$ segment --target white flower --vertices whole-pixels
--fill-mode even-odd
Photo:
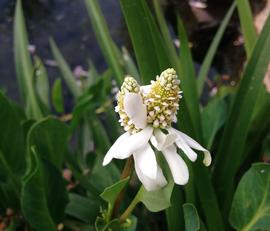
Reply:
[[[179,88],[179,82],[175,70],[171,68],[161,73],[161,75],[156,77],[156,81],[152,81],[150,85],[140,87],[133,77],[126,77],[124,82],[118,95],[118,105],[116,109],[120,116],[119,121],[126,131],[126,132],[118,138],[107,153],[103,161],[103,165],[110,163],[113,158],[124,159],[133,155],[137,176],[148,191],[157,190],[168,184],[157,162],[155,153],[150,145],[162,152],[167,162],[172,174],[173,179],[176,184],[183,185],[187,183],[189,178],[189,174],[187,166],[183,159],[177,152],[177,148],[181,149],[191,161],[197,160],[197,154],[191,149],[195,149],[204,152],[204,158],[203,163],[208,167],[211,162],[211,156],[209,152],[194,140],[185,134],[171,127],[171,123],[176,121],[176,114],[179,107],[178,102],[181,97],[181,92]]]

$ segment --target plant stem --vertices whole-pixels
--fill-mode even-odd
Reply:
[[[133,170],[133,158],[132,156],[127,159],[129,160],[127,160],[121,175],[120,180],[125,178],[131,175],[131,174]],[[123,189],[119,194],[115,202],[114,207],[112,212],[112,216],[113,218],[117,216],[120,205],[123,198],[124,197],[125,189]]]
[[[140,201],[140,195],[143,191],[144,189],[142,185],[134,198],[128,207],[120,217],[120,221],[121,223],[125,221],[132,212],[136,206]]]

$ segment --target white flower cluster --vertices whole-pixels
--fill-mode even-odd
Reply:
[[[171,127],[171,123],[176,121],[176,115],[179,108],[178,102],[181,97],[181,92],[179,86],[180,82],[174,69],[170,68],[162,72],[160,76],[157,76],[156,81],[151,81],[151,85],[140,86],[134,78],[130,77],[126,77],[120,91],[117,96],[118,104],[116,110],[119,114],[120,118],[119,122],[124,128],[126,132],[118,138],[107,153],[102,164],[107,165],[113,158],[124,159],[132,155],[134,156],[135,169],[138,177],[146,189],[150,191],[159,189],[167,184],[167,180],[157,162],[155,153],[151,147],[150,143],[158,150],[162,152],[170,168],[175,183],[181,185],[186,184],[189,178],[189,174],[187,166],[182,158],[177,152],[177,147],[182,150],[191,161],[197,160],[197,154],[191,149],[195,149],[204,152],[204,158],[203,163],[208,167],[211,162],[211,156],[209,152],[194,140],[185,134]]]

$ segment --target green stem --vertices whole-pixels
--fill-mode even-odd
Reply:
[[[128,207],[120,217],[120,221],[121,223],[125,221],[129,216],[132,212],[136,206],[140,201],[140,195],[143,191],[144,189],[142,185],[134,198]]]
[[[120,179],[124,179],[132,174],[133,168],[133,158],[132,156],[127,159],[129,160],[127,160],[122,173]],[[112,211],[112,217],[116,217],[122,200],[124,196],[125,189],[123,189],[119,194],[115,202],[114,207]]]

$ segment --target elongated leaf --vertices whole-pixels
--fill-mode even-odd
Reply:
[[[180,187],[176,186],[175,186],[172,193],[171,198],[171,206],[165,210],[168,229],[168,231],[173,231],[184,230],[184,218],[183,214],[182,205],[184,202],[184,193],[182,189]]]
[[[87,79],[86,82],[86,89],[87,89],[93,85],[100,77],[100,76],[97,71],[95,66],[94,65],[90,59],[88,62],[89,66]]]
[[[120,0],[121,6],[129,32],[135,53],[139,68],[141,77],[143,84],[149,84],[150,80],[152,80],[165,69],[170,66],[168,56],[165,50],[164,44],[162,41],[161,36],[145,1],[143,0]]]
[[[35,56],[34,58],[35,72],[35,85],[37,93],[38,96],[41,102],[46,108],[48,110],[50,109],[49,96],[49,84],[47,71],[44,65],[41,60],[38,56]]]
[[[184,92],[183,103],[180,103],[180,111],[183,111],[183,113],[179,113],[178,120],[178,126],[193,137],[199,141],[203,142],[203,135],[201,126],[201,118],[199,108],[199,98],[196,91],[196,88],[194,88],[195,82],[195,78],[191,77],[195,75],[194,73],[192,59],[188,41],[188,37],[183,24],[179,17],[178,20],[178,31],[181,44],[180,61],[181,59],[183,72],[184,77],[181,85]],[[195,193],[195,189],[198,193],[199,191],[198,196],[200,201],[200,205],[202,206],[208,229],[214,231],[218,229],[221,231],[223,230],[223,223],[219,208],[217,199],[209,174],[208,169],[203,166],[201,161],[197,161],[196,163],[191,165],[192,170],[193,172],[190,176],[189,184],[185,188],[187,199],[188,197],[188,202],[196,203]],[[197,180],[199,178],[202,180]]]
[[[69,136],[68,127],[62,122],[57,119],[49,117],[38,122],[32,126],[28,134],[28,147],[34,146],[39,154],[45,159],[48,160],[57,167],[61,169],[63,163],[64,155],[67,146],[68,136]]]
[[[251,57],[247,65],[244,75],[233,103],[221,142],[219,146],[219,150],[217,156],[214,174],[215,180],[221,201],[224,201],[224,212],[227,213],[230,205],[233,180],[242,159],[244,149],[249,127],[254,109],[254,105],[256,101],[263,77],[268,67],[270,59],[270,17],[268,17],[267,21],[254,49]]]
[[[210,149],[212,145],[215,136],[217,132],[225,122],[227,106],[223,99],[217,98],[216,98],[205,107],[202,112],[202,119],[203,131],[204,143],[206,144],[206,148]]]
[[[184,97],[183,98],[183,105],[182,109],[185,113],[179,113],[179,127],[183,128],[187,132],[195,137],[200,140],[202,139],[201,132],[202,134],[201,125],[201,120],[199,108],[199,99],[197,91],[194,66],[191,53],[189,46],[189,43],[186,31],[182,21],[178,16],[177,20],[178,24],[178,29],[179,39],[181,43],[180,58],[182,69],[182,76],[180,76],[181,80],[181,87],[183,90]],[[187,121],[186,127],[182,125],[181,121]]]
[[[59,172],[49,163],[41,159],[36,152],[32,148],[30,155],[30,160],[27,172],[23,179],[23,184],[21,201],[23,214],[32,227],[36,229],[41,231],[56,230],[56,224],[62,221],[64,213],[65,207],[67,203],[67,195],[64,183]]]
[[[16,5],[14,27],[14,38],[15,56],[15,60],[16,74],[19,85],[20,93],[25,106],[26,112],[29,118],[33,118],[38,119],[42,117],[42,113],[39,107],[34,90],[33,82],[34,70],[30,55],[27,48],[28,46],[28,40],[22,8],[21,0],[18,0]]]
[[[64,105],[62,91],[61,79],[59,78],[55,80],[52,90],[52,103],[55,109],[58,113],[60,113],[64,112]]]
[[[183,205],[183,208],[185,220],[185,231],[196,231],[200,229],[200,222],[198,214],[196,209],[193,204],[190,204],[188,203]]]
[[[235,2],[234,2],[228,11],[221,24],[208,50],[200,69],[198,76],[198,91],[199,95],[201,95],[206,77],[211,66],[213,59],[221,40],[224,33],[227,25],[234,11],[235,7]]]
[[[63,77],[66,83],[74,97],[76,98],[80,96],[82,92],[78,85],[77,85],[75,77],[72,72],[61,53],[53,39],[50,39],[50,43],[53,55],[57,62]]]
[[[140,78],[137,67],[136,66],[136,65],[133,60],[126,47],[123,47],[122,50],[124,65],[127,73],[133,77],[139,82],[140,82]]]
[[[189,129],[194,131],[194,133],[198,136],[201,131],[199,130],[201,125],[200,124],[199,101],[199,98],[197,94],[197,88],[195,76],[195,71],[190,50],[189,48],[187,35],[183,23],[178,16],[178,31],[180,38],[181,46],[181,50],[180,57],[178,57],[176,50],[173,44],[171,36],[161,9],[159,1],[155,0],[154,4],[157,17],[161,31],[163,37],[168,51],[170,62],[180,76],[180,80],[182,81],[181,86],[184,92],[184,110],[187,115],[191,117],[191,121],[194,125]]]
[[[234,228],[238,230],[246,231],[257,230],[268,230],[270,226],[270,166],[269,164],[257,163],[252,166],[250,170],[243,176],[236,191],[233,202],[230,214],[230,221]]]
[[[155,8],[158,20],[165,43],[168,51],[169,57],[166,57],[172,62],[172,66],[176,68],[177,72],[180,76],[181,82],[181,88],[183,89],[184,95],[183,100],[180,105],[180,110],[184,113],[179,113],[178,120],[178,126],[186,132],[194,137],[198,140],[202,140],[201,118],[199,108],[199,99],[197,91],[197,87],[195,77],[195,71],[186,31],[182,22],[178,16],[178,31],[181,44],[180,57],[176,54],[175,48],[172,43],[172,40],[160,7],[158,1],[154,1]],[[205,167],[197,163],[194,167],[194,176],[195,180],[199,176],[201,180],[193,182],[193,178],[190,176],[189,186],[185,188],[188,199],[193,195],[194,195],[195,189],[198,190],[201,203],[204,210],[207,222],[210,230],[215,230],[218,228],[222,227],[222,222],[220,213],[219,213],[217,201],[214,190],[211,184],[209,175]],[[211,206],[209,202],[209,197],[212,199]],[[208,188],[204,186],[208,184]],[[192,201],[196,200],[194,197]],[[185,120],[185,123],[181,122]]]
[[[105,20],[103,16],[97,0],[85,0],[85,2],[91,21],[93,27],[98,41],[103,53],[105,59],[112,70],[114,74],[116,80],[119,85],[119,87],[122,83],[124,77],[124,73],[121,67],[118,59],[117,56],[114,51],[113,45],[113,41],[111,37]]]
[[[245,43],[244,43],[246,51],[248,58],[251,56],[253,48],[254,48],[257,40],[257,37],[253,19],[251,10],[250,6],[249,1],[243,0],[236,0],[238,12],[239,14],[241,26],[241,29],[243,33]]]

